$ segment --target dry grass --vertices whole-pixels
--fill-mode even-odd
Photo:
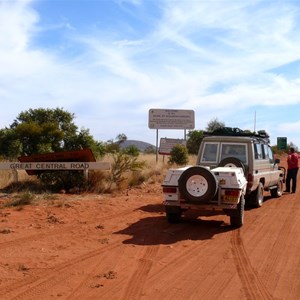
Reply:
[[[3,206],[6,207],[21,207],[25,205],[28,205],[32,203],[34,199],[34,195],[30,192],[27,192],[17,195],[8,201],[5,202]]]
[[[13,172],[10,170],[0,170],[0,189],[1,189],[7,186],[15,181],[15,178]],[[20,170],[17,174],[18,174],[18,181],[32,180],[32,176],[29,176],[24,170]]]
[[[106,180],[110,171],[90,170],[87,189],[88,192],[101,193],[110,193],[116,190],[125,189],[136,186],[138,186],[146,182],[151,184],[163,181],[168,169],[172,167],[176,168],[178,166],[169,166],[168,161],[169,157],[160,155],[156,158],[156,154],[140,154],[138,161],[145,161],[146,165],[141,171],[131,171],[124,174],[125,180],[119,186],[113,185]],[[12,171],[8,170],[0,170],[0,189],[5,192],[10,193],[25,193],[29,191],[41,194],[44,193],[48,199],[54,201],[52,197],[44,191],[35,176],[29,176],[24,170],[18,171],[18,182],[14,182],[14,177]],[[195,164],[196,156],[189,156],[189,160],[188,164],[191,165]],[[113,163],[111,156],[106,156],[101,161]]]

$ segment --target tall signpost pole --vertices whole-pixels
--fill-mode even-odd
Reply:
[[[158,147],[158,129],[156,129],[156,164],[158,161],[158,150],[159,152]]]
[[[188,110],[166,109],[149,109],[149,129],[156,129],[156,163],[158,160],[158,129],[184,129],[184,139],[186,139],[186,129],[194,129],[195,125],[195,114],[193,110]]]

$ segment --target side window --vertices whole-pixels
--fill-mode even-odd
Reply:
[[[207,143],[204,145],[204,149],[203,154],[201,160],[201,161],[206,162],[215,162],[217,161],[217,157],[218,145],[217,143]]]
[[[272,150],[270,146],[268,146],[268,151],[269,159],[270,163],[273,163],[274,162],[274,158]]]
[[[269,149],[268,145],[264,144],[262,146],[262,151],[263,149],[262,154],[263,159],[269,159]]]
[[[261,144],[257,143],[255,143],[254,146],[255,155],[255,159],[262,159],[262,149]]]

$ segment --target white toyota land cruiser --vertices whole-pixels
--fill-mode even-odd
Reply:
[[[230,216],[230,224],[235,227],[239,227],[243,225],[244,219],[244,209],[245,201],[257,207],[262,205],[264,197],[264,191],[270,191],[272,197],[281,197],[285,175],[285,169],[278,166],[279,160],[275,159],[271,148],[269,142],[268,136],[260,134],[250,135],[237,128],[225,128],[203,138],[199,148],[196,166],[189,166],[182,168],[169,170],[162,185],[163,188],[165,209],[167,218],[170,223],[178,222],[183,212],[192,209],[196,210],[200,212],[206,211],[219,212],[224,213]]]

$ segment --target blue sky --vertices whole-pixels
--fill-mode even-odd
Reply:
[[[156,144],[156,131],[148,128],[148,113],[150,108],[165,109],[186,109],[195,111],[195,129],[203,130],[211,120],[216,118],[227,126],[253,130],[265,129],[271,136],[271,144],[276,144],[277,137],[285,137],[300,148],[300,1],[282,0],[230,0],[29,0],[0,0],[0,100],[3,104],[0,113],[0,128],[8,127],[20,112],[33,108],[62,108],[74,114],[77,127],[88,129],[96,140],[105,141],[116,138],[122,132],[130,139],[141,140]],[[183,130],[159,130],[159,137],[183,138]]]

